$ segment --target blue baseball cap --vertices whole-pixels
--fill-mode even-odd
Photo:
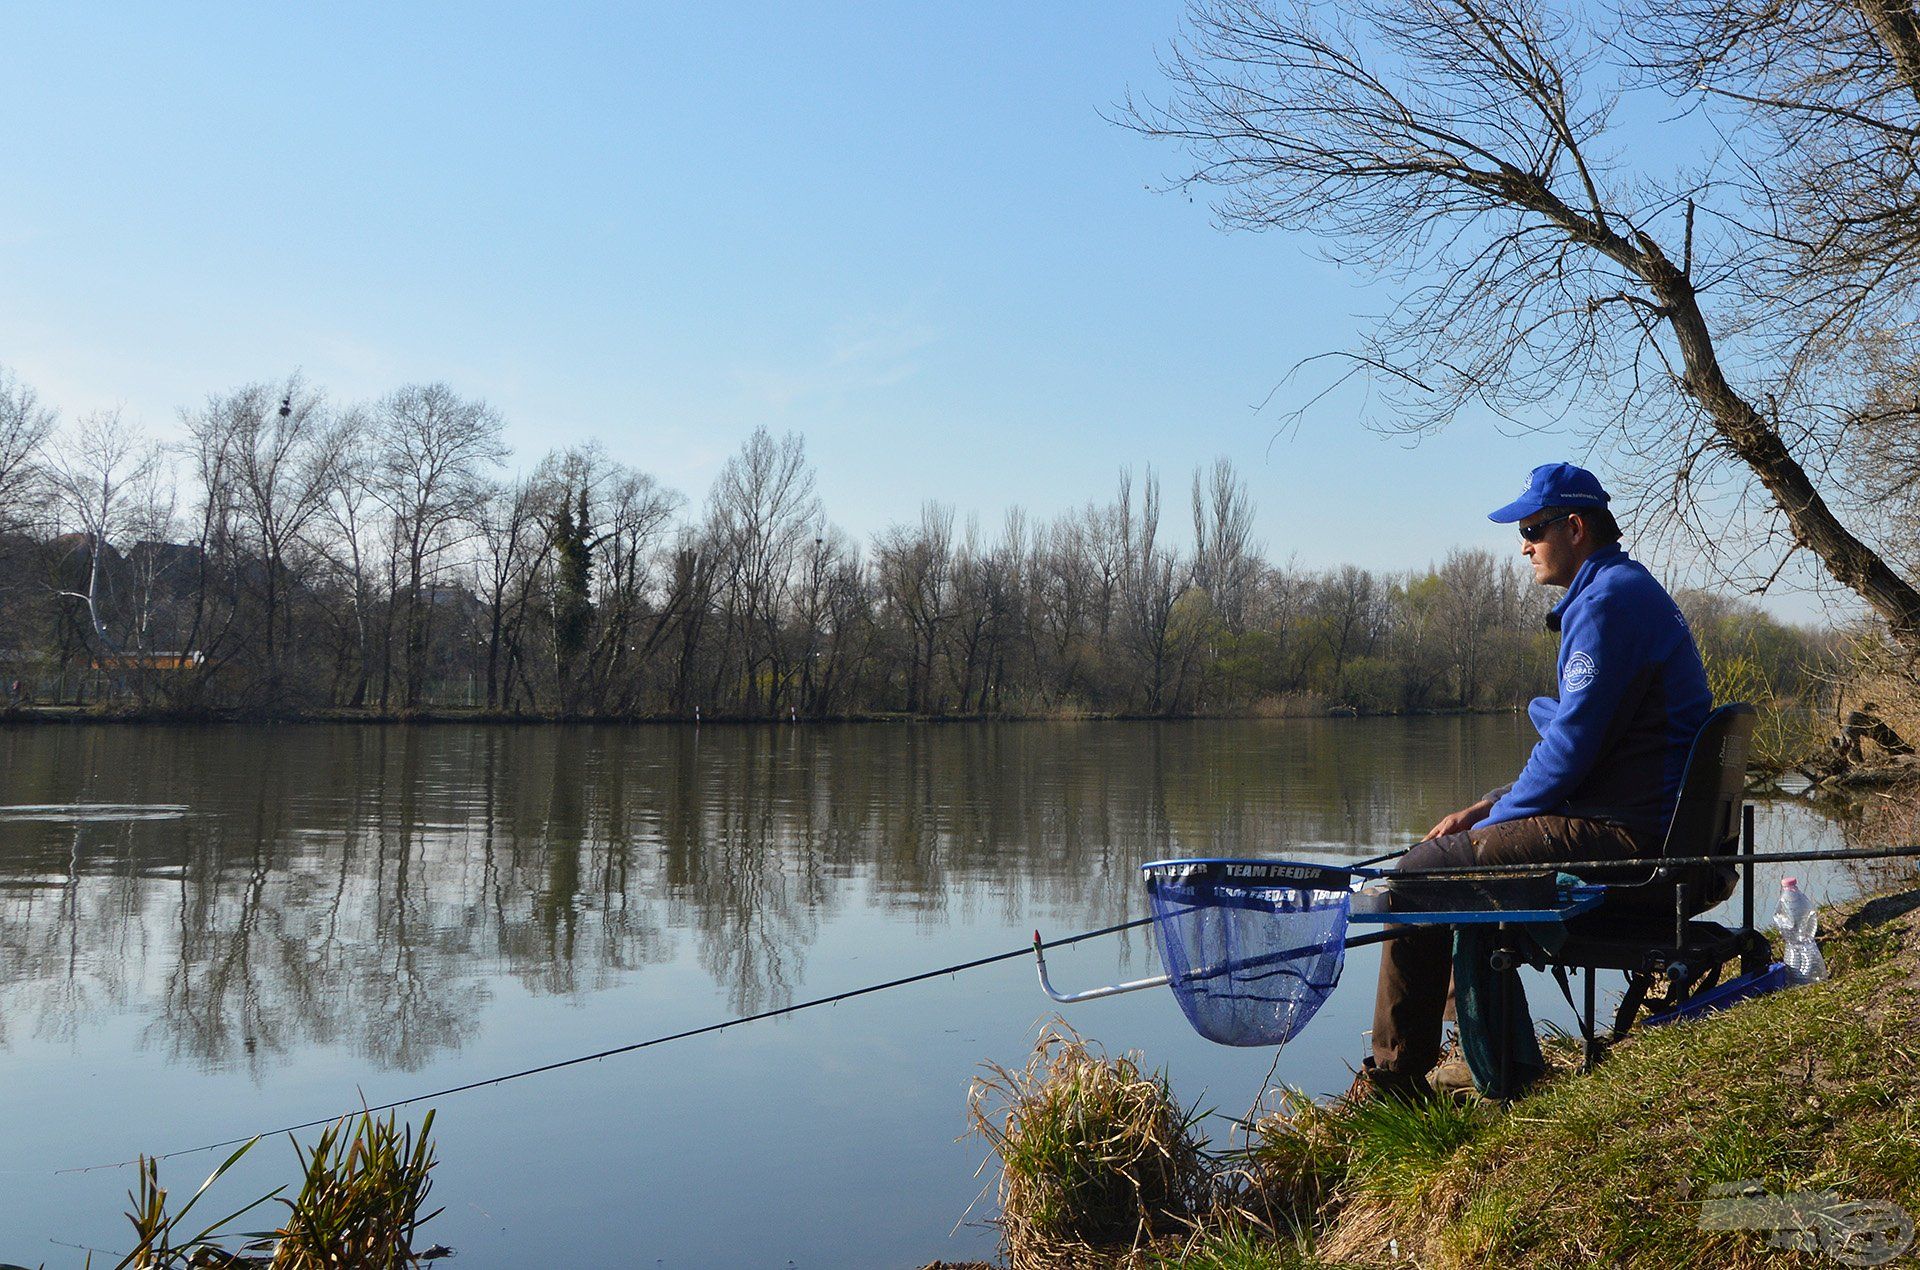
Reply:
[[[1611,499],[1592,472],[1572,464],[1561,462],[1537,466],[1530,474],[1526,488],[1517,499],[1489,514],[1489,519],[1497,523],[1514,523],[1548,508],[1604,508]]]

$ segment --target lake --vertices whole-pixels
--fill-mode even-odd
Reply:
[[[74,1267],[125,1251],[131,1168],[65,1171],[208,1143],[475,1081],[1022,946],[1142,915],[1141,861],[1181,855],[1286,854],[1348,861],[1407,844],[1441,815],[1511,777],[1533,739],[1523,715],[1461,718],[758,727],[34,726],[0,728],[0,1262]],[[1030,957],[439,1099],[432,1239],[459,1250],[459,1266],[895,1267],[991,1255],[993,1204],[984,1142],[962,1138],[969,1082],[986,1060],[1018,1067],[1052,1004],[1038,990]],[[1213,1046],[1194,1035],[1164,990],[1063,1008],[1082,1034],[1168,1070],[1181,1097],[1239,1116],[1257,1099],[1275,1054]],[[1358,949],[1330,1005],[1279,1058],[1276,1078],[1322,1094],[1344,1089],[1364,1051],[1377,955]],[[1145,933],[1134,930],[1048,954],[1055,985],[1069,990],[1159,971]],[[224,1211],[294,1177],[292,1148],[281,1138],[263,1141],[205,1205]],[[1761,849],[1837,845],[1839,832],[1788,804],[1761,810]],[[220,1157],[204,1153],[162,1163],[162,1182],[188,1195]],[[1540,1017],[1567,1017],[1549,979],[1530,977]],[[1834,899],[1846,880],[1813,873],[1816,899]],[[1760,878],[1763,916],[1778,888],[1778,867]]]

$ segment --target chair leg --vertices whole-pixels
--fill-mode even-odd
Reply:
[[[1596,987],[1595,980],[1598,971],[1597,967],[1588,966],[1584,978],[1584,1023],[1583,1028],[1584,1050],[1583,1072],[1589,1073],[1593,1071],[1601,1056],[1601,1049],[1595,1034]]]
[[[1512,1098],[1511,1080],[1512,1012],[1511,989],[1508,972],[1515,961],[1506,948],[1506,926],[1502,922],[1498,927],[1497,945],[1491,957],[1499,994],[1498,1008],[1500,1035],[1500,1091],[1503,1098]]]
[[[1615,1016],[1610,1043],[1617,1043],[1626,1037],[1652,984],[1652,975],[1643,971],[1629,973],[1628,986]]]
[[[1591,1072],[1602,1052],[1594,1027],[1595,967],[1585,967],[1584,1008],[1576,1003],[1571,988],[1568,966],[1555,964],[1551,967],[1553,976],[1574,1016],[1580,1031],[1583,1044],[1582,1055],[1582,1072]]]

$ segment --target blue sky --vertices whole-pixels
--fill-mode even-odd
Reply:
[[[0,59],[0,359],[68,415],[115,405],[162,433],[207,393],[299,369],[341,401],[373,398],[406,381],[442,379],[503,411],[519,463],[588,437],[695,499],[754,426],[804,433],[831,518],[863,538],[939,497],[994,529],[1010,504],[1042,517],[1111,493],[1119,466],[1160,471],[1177,510],[1194,467],[1228,455],[1251,483],[1268,556],[1312,566],[1418,567],[1459,546],[1518,547],[1482,514],[1512,496],[1533,463],[1583,455],[1572,436],[1512,438],[1473,418],[1413,447],[1362,430],[1339,401],[1282,430],[1293,388],[1255,409],[1300,357],[1344,346],[1389,296],[1315,259],[1299,239],[1219,232],[1204,201],[1156,191],[1180,157],[1101,118],[1131,89],[1151,94],[1181,7],[1172,2],[1091,4],[607,6],[10,6]],[[1786,599],[1775,610],[1799,619],[1811,602]]]

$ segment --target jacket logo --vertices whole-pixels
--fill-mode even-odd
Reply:
[[[1584,650],[1575,653],[1569,658],[1563,673],[1563,683],[1565,691],[1570,692],[1580,691],[1591,683],[1598,671],[1592,658]]]

